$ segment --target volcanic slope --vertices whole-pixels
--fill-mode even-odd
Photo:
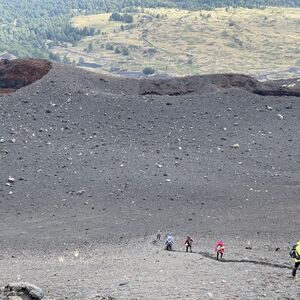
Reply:
[[[299,96],[264,96],[254,93],[253,83],[240,87],[235,84],[219,84],[216,76],[173,80],[162,84],[158,79],[145,81],[104,77],[71,67],[54,64],[49,73],[40,80],[11,94],[0,98],[1,128],[0,137],[1,181],[0,196],[1,248],[5,251],[31,249],[47,251],[53,249],[64,249],[66,245],[96,244],[106,242],[119,242],[153,234],[159,229],[183,235],[187,233],[232,238],[237,237],[276,240],[292,242],[297,238],[299,228],[300,146],[299,132],[300,118]],[[299,89],[300,81],[275,82],[280,87],[284,84]],[[226,81],[229,77],[219,75]]]

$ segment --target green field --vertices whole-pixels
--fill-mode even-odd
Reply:
[[[100,34],[90,37],[86,37],[75,46],[57,47],[53,51],[63,56],[67,55],[75,64],[80,60],[85,62],[98,64],[102,67],[92,69],[95,71],[111,73],[141,71],[146,67],[151,67],[158,73],[177,75],[185,75],[232,72],[254,75],[262,79],[270,79],[300,77],[300,33],[300,9],[294,8],[276,8],[270,7],[262,9],[230,8],[230,9],[223,8],[206,11],[191,11],[175,9],[138,9],[138,12],[130,13],[134,19],[133,23],[128,23],[109,21],[110,14],[101,14],[75,17],[72,21],[74,26],[81,28],[88,27],[100,30]]]

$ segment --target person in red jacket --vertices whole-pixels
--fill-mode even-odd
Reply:
[[[217,252],[217,259],[218,261],[220,257],[222,260],[225,250],[225,244],[223,240],[221,239],[217,241],[215,246],[214,251]]]
[[[185,244],[186,248],[186,252],[188,252],[189,248],[191,253],[192,251],[192,247],[193,239],[189,236],[187,236],[187,238],[184,244]]]

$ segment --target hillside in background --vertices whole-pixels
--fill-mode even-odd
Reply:
[[[143,8],[127,14],[115,14],[107,13],[74,17],[73,22],[74,26],[80,30],[87,28],[96,32],[93,36],[84,38],[75,45],[62,45],[52,48],[53,52],[81,66],[97,72],[103,72],[129,76],[139,77],[155,73],[160,75],[186,75],[224,73],[230,72],[248,74],[256,77],[261,80],[300,77],[300,62],[299,58],[300,34],[300,10],[296,8],[277,8],[273,7],[262,9],[233,8],[220,8],[212,10],[190,11],[186,10],[158,8],[152,9]]]
[[[225,6],[240,6],[247,7],[270,6],[282,6],[295,7],[299,6],[299,1],[295,0],[263,0],[249,1],[237,0],[199,1],[191,0],[185,1],[181,0],[177,1],[171,0],[135,0],[131,1],[127,0],[112,0],[108,1],[102,0],[84,1],[74,0],[70,1],[54,0],[45,1],[41,0],[2,0],[0,3],[1,18],[0,29],[0,52],[8,51],[17,56],[49,57],[54,60],[59,60],[59,58],[53,55],[49,50],[53,44],[70,42],[69,43],[76,44],[82,37],[93,35],[93,32],[81,31],[75,29],[70,26],[70,20],[71,16],[81,14],[101,12],[116,12],[120,11],[126,7],[140,6],[145,7],[174,7],[192,10]],[[69,62],[66,58],[64,62]]]

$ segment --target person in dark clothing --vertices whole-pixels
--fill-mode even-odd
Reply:
[[[161,234],[160,230],[158,230],[157,235],[157,241],[160,241],[161,239]]]
[[[296,275],[297,270],[300,265],[300,260],[299,262],[295,262],[295,264],[292,272],[292,276],[295,277]]]
[[[192,252],[192,247],[193,239],[189,236],[187,236],[187,238],[185,242],[186,250],[186,252],[188,252],[190,248],[190,252]]]

